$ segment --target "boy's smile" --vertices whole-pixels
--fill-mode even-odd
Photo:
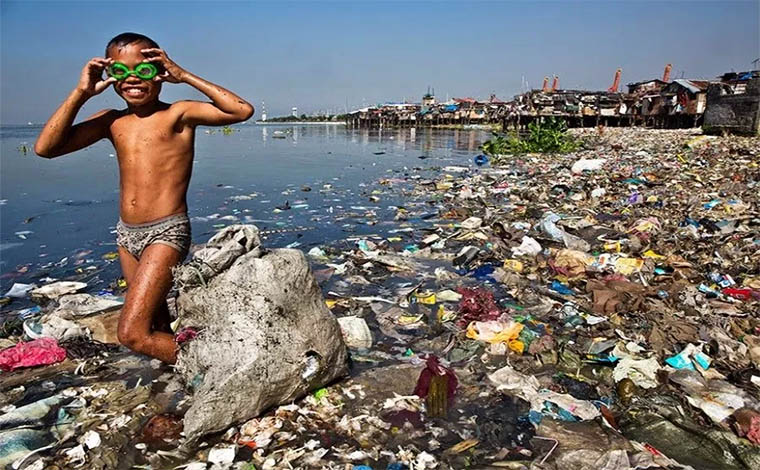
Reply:
[[[156,80],[144,80],[139,78],[134,75],[130,75],[122,80],[114,83],[114,88],[118,95],[122,97],[130,106],[140,106],[151,103],[157,99],[161,89],[161,83]],[[120,62],[132,69],[134,69],[143,62],[146,57],[140,50],[150,46],[142,42],[135,42],[122,47],[111,47],[108,51],[108,58],[112,59],[116,62]]]

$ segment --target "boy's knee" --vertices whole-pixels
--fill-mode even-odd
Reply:
[[[125,324],[120,323],[117,332],[117,338],[122,345],[134,351],[140,352],[145,339],[144,335],[141,334],[130,328]]]

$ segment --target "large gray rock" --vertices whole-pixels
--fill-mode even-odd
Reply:
[[[224,430],[233,424],[255,417],[270,407],[289,402],[346,374],[347,370],[347,353],[338,323],[327,307],[305,257],[301,251],[288,249],[264,250],[260,248],[256,226],[229,226],[210,240],[206,249],[198,251],[188,264],[177,269],[176,279],[190,281],[180,285],[180,293],[177,301],[181,326],[201,329],[197,338],[181,346],[176,368],[193,390],[191,405],[184,418],[185,435],[192,442],[207,433]],[[225,248],[237,251],[235,260],[224,255]],[[211,263],[216,274],[209,277]],[[204,260],[203,252],[212,257]]]

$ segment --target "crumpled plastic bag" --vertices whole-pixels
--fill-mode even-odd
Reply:
[[[70,294],[62,296],[58,299],[58,306],[51,314],[51,315],[70,320],[80,317],[85,317],[117,309],[123,305],[123,299],[115,296],[93,296],[89,294],[84,293],[80,294]]]
[[[480,321],[495,320],[501,315],[501,311],[496,303],[494,299],[493,292],[484,288],[460,288],[456,291],[463,296],[459,303],[459,309],[460,317],[457,323],[461,326],[465,326],[474,321]]]
[[[525,325],[512,321],[507,322],[501,321],[489,321],[487,322],[473,322],[468,326],[466,334],[468,338],[486,342],[490,344],[504,343],[513,351],[522,354],[525,348],[525,344],[518,339]]]
[[[0,369],[7,372],[21,368],[53,364],[60,362],[66,359],[66,351],[58,345],[58,341],[52,338],[45,337],[31,341],[18,344],[0,351]]]
[[[55,299],[64,295],[73,293],[87,287],[87,284],[82,282],[68,281],[57,281],[32,290],[28,293],[33,297],[38,297],[51,299]]]
[[[594,257],[578,250],[564,249],[558,251],[553,260],[550,261],[550,264],[557,272],[570,278],[576,278],[584,275],[587,267],[594,262]]]
[[[669,375],[670,380],[680,385],[686,393],[686,399],[693,406],[700,409],[716,423],[721,423],[738,410],[750,405],[752,398],[744,391],[723,380],[705,380],[697,371],[686,369],[679,369]]]
[[[591,247],[586,241],[574,235],[570,234],[557,226],[556,223],[561,220],[560,216],[551,212],[547,212],[539,223],[539,229],[554,240],[559,242],[563,242],[567,248],[584,252],[588,252]]]
[[[260,251],[260,240],[258,227],[252,225],[232,225],[225,228],[213,236],[207,243],[205,247],[195,252],[191,261],[181,269],[175,268],[174,274],[175,282],[181,287],[191,287],[205,284],[208,279],[230,267],[243,254]]]
[[[613,377],[615,382],[619,382],[625,378],[629,378],[639,387],[647,389],[656,387],[658,384],[656,373],[661,368],[656,358],[638,359],[628,356],[621,359],[613,371]]]
[[[531,409],[538,412],[543,410],[547,401],[583,420],[590,420],[600,416],[600,412],[591,402],[574,398],[568,394],[563,394],[543,389],[539,390],[540,386],[535,376],[527,376],[516,371],[510,366],[506,366],[487,376],[489,380],[501,391],[513,392],[519,397],[531,403]]]
[[[537,256],[542,250],[541,245],[534,239],[528,236],[524,236],[520,245],[511,249],[514,256]]]
[[[606,159],[585,159],[581,158],[572,165],[571,170],[572,173],[577,175],[585,171],[593,171],[601,169],[606,161]]]
[[[82,337],[89,337],[89,330],[86,328],[72,321],[52,315],[47,317],[43,317],[40,323],[30,319],[25,321],[23,326],[25,334],[32,339],[37,339],[43,337],[53,338],[59,341]]]
[[[458,380],[455,373],[449,368],[442,365],[438,357],[434,355],[429,355],[426,361],[426,366],[421,372],[413,394],[425,399],[430,391],[431,380],[435,376],[446,377],[447,388],[446,386],[448,403],[451,406],[455,397],[456,390],[458,386]]]

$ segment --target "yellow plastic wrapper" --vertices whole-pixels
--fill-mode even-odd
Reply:
[[[487,342],[492,344],[501,342],[509,345],[517,339],[524,326],[522,323],[513,322],[487,321],[489,322],[472,322],[468,327],[466,334],[468,338]]]
[[[417,323],[421,321],[424,315],[403,315],[398,317],[397,322],[398,324],[403,326],[410,325]]]
[[[523,263],[518,260],[510,259],[504,260],[503,268],[506,270],[515,272],[520,273],[523,271],[524,267]]]
[[[614,267],[615,272],[626,276],[638,271],[640,271],[643,266],[644,262],[642,259],[634,258],[620,258],[615,261]]]
[[[437,313],[438,322],[443,323],[451,321],[457,318],[456,313],[445,309],[443,305],[439,305]]]
[[[525,346],[523,342],[519,340],[512,340],[508,342],[508,345],[509,349],[519,354],[521,354],[524,352]]]
[[[647,251],[643,253],[643,256],[647,258],[656,259],[665,259],[668,257],[661,255],[658,254],[652,250],[647,250]]]
[[[429,305],[433,305],[437,302],[435,293],[432,293],[424,292],[422,293],[417,293],[416,296],[418,303]]]

